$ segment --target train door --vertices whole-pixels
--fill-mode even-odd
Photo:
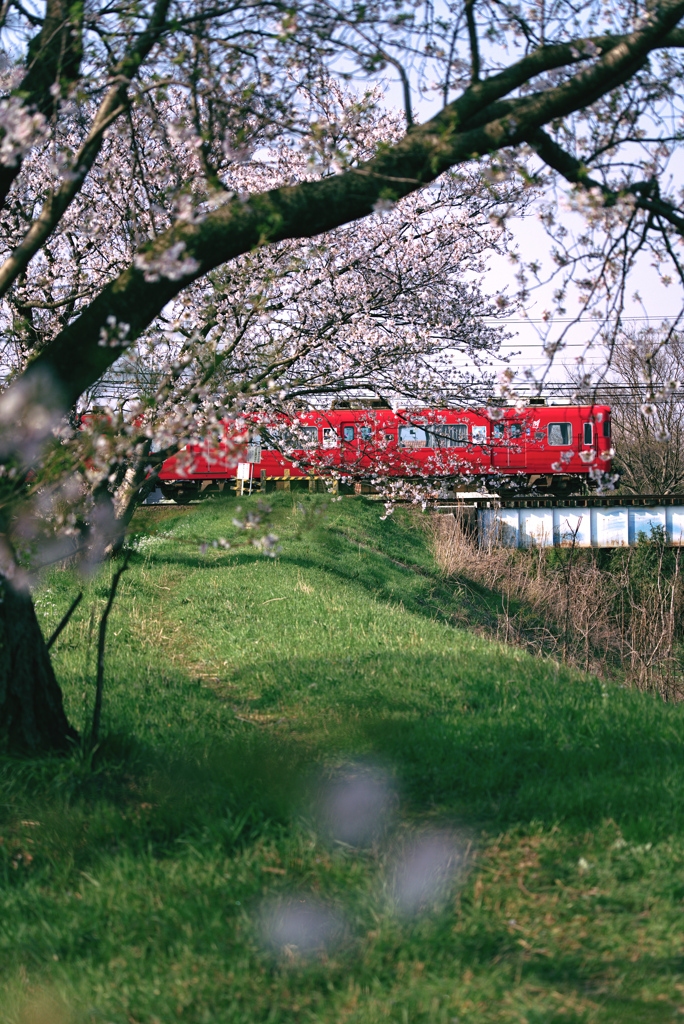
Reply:
[[[492,423],[492,464],[495,469],[504,472],[515,472],[526,468],[527,462],[527,431],[530,424],[521,420],[512,420]]]
[[[525,469],[527,465],[527,444],[529,433],[529,421],[522,420],[510,422],[508,430],[508,446],[507,450],[508,464],[509,471],[514,472]]]
[[[489,472],[493,463],[492,454],[493,450],[492,443],[488,438],[488,428],[486,424],[481,424],[473,423],[471,430],[471,434],[472,446],[469,461],[472,468],[471,471],[475,474],[484,472],[485,473]]]
[[[373,466],[374,438],[373,426],[368,422],[356,423],[356,437],[355,442],[357,453],[357,465],[366,469]]]
[[[546,426],[536,408],[528,420],[525,439],[526,467],[529,473],[541,473],[549,468],[549,460],[547,456],[546,445],[547,437]]]
[[[356,464],[357,460],[357,447],[356,424],[352,422],[347,422],[340,425],[340,434],[342,445],[342,463],[348,466],[352,466]]]

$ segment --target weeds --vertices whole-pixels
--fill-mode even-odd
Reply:
[[[481,545],[466,518],[456,516],[433,516],[429,527],[435,559],[446,577],[474,581],[500,594],[501,607],[496,634],[538,654],[549,654],[607,678],[622,678],[639,689],[659,694],[666,701],[684,698],[684,673],[682,613],[684,602],[679,548],[669,549],[664,531],[655,529],[650,538],[642,534],[635,548],[617,550],[612,553],[578,550],[573,542],[563,549],[539,547],[525,551],[513,551],[490,543]]]

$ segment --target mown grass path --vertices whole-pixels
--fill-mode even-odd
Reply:
[[[670,1022],[684,1012],[684,711],[492,643],[463,627],[470,613],[463,592],[438,578],[417,517],[401,513],[383,524],[378,506],[359,498],[336,502],[281,494],[274,498],[273,522],[283,549],[274,561],[245,549],[215,550],[211,539],[236,537],[234,503],[139,513],[137,525],[158,531],[139,540],[109,623],[102,747],[92,757],[0,762],[0,1021],[16,1023],[103,1021],[124,1024],[304,1022],[428,1024],[467,1022]],[[351,763],[393,778],[395,816],[365,849],[329,841],[306,802],[307,785]],[[81,729],[92,707],[96,627],[113,569],[110,565],[88,584],[81,605],[54,650],[71,720]],[[449,835],[460,866],[448,889],[427,890],[408,915],[398,909],[392,890],[393,866],[412,836]],[[279,897],[331,910],[339,923],[337,942],[312,955],[264,946],[263,910]],[[59,619],[77,586],[70,573],[54,570],[37,595],[46,635]]]

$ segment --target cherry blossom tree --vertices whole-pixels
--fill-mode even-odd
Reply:
[[[235,263],[268,246],[315,238],[349,223],[390,211],[404,196],[419,195],[448,171],[478,162],[492,183],[508,180],[556,189],[567,183],[568,204],[587,227],[570,238],[554,197],[542,214],[556,239],[556,311],[576,288],[583,309],[620,320],[640,253],[648,252],[666,281],[683,283],[679,247],[684,225],[676,176],[668,175],[679,146],[684,0],[634,4],[457,0],[437,10],[399,3],[234,3],[211,0],[73,4],[64,0],[47,0],[34,11],[13,0],[0,7],[6,42],[0,121],[0,231],[5,249],[0,267],[0,298],[6,303],[8,352],[15,355],[14,372],[0,404],[4,468],[0,697],[0,721],[14,740],[30,747],[63,746],[73,734],[64,716],[58,689],[29,598],[19,585],[20,552],[35,543],[35,519],[23,520],[24,542],[10,529],[17,503],[37,471],[60,463],[55,434],[65,430],[63,417],[126,351],[143,344],[169,310],[215,272],[230,275]],[[327,115],[310,113],[323,107],[330,73],[383,76],[396,73],[404,96],[406,126],[399,136],[363,155]],[[316,173],[291,179],[264,177],[235,192],[229,174],[247,158],[276,143],[310,157]],[[112,238],[95,205],[87,226],[79,221],[79,196],[97,197],[106,179],[127,231]],[[519,268],[520,300],[525,301],[544,269],[535,262]],[[440,110],[421,124],[415,120],[416,96],[439,98]],[[492,213],[501,225],[513,210],[504,202]],[[155,141],[158,160],[142,145],[148,138]],[[554,350],[563,340],[548,337]]]
[[[485,268],[484,255],[505,249],[506,231],[490,220],[504,202],[522,207],[530,190],[516,183],[491,185],[475,174],[448,172],[426,194],[409,196],[389,210],[374,213],[363,233],[344,227],[318,237],[314,242],[290,241],[254,251],[192,284],[114,364],[109,375],[80,399],[81,412],[107,402],[107,430],[101,432],[102,416],[87,416],[80,422],[99,435],[97,451],[84,431],[76,432],[70,442],[75,464],[90,487],[115,489],[115,515],[125,523],[153,483],[150,471],[194,437],[225,438],[225,420],[292,416],[302,403],[358,393],[405,396],[432,405],[443,404],[446,396],[466,402],[497,350],[500,332],[486,324],[505,312],[482,298],[476,280]],[[35,344],[59,331],[62,308],[54,302],[55,286],[71,295],[82,289],[83,277],[103,273],[102,260],[134,259],[135,243],[128,235],[120,191],[139,171],[148,204],[138,203],[141,218],[152,207],[154,218],[195,217],[192,195],[168,196],[168,181],[183,160],[187,176],[203,172],[192,137],[178,131],[173,152],[160,154],[155,133],[139,130],[134,165],[121,175],[122,156],[116,151],[103,158],[103,173],[93,176],[72,205],[71,243],[84,234],[92,242],[94,219],[107,225],[107,238],[76,261],[59,259],[61,239],[53,239],[46,247],[52,266],[59,266],[59,282],[40,268],[7,296],[6,357],[13,366],[25,359],[27,337]],[[331,81],[315,113],[338,125],[336,144],[357,159],[401,135],[403,118],[383,111],[377,89],[358,97]],[[243,195],[292,180],[316,180],[322,164],[290,146],[272,144],[227,170],[225,184]],[[112,318],[102,333],[100,346],[120,350],[127,342],[127,327]],[[454,356],[468,356],[469,369],[459,371]],[[144,265],[148,277],[158,277],[159,268]],[[22,312],[33,313],[29,328]]]

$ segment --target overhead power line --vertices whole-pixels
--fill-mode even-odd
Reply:
[[[579,317],[555,318],[532,318],[508,319],[489,317],[483,317],[483,321],[491,322],[493,324],[514,324],[544,323],[550,326],[554,324],[569,323],[576,323],[583,326],[614,322],[618,317],[612,317],[583,319]],[[682,317],[682,312],[657,316],[653,315],[631,316],[620,317],[621,322],[636,322],[656,320],[660,322],[670,320],[675,320]]]

